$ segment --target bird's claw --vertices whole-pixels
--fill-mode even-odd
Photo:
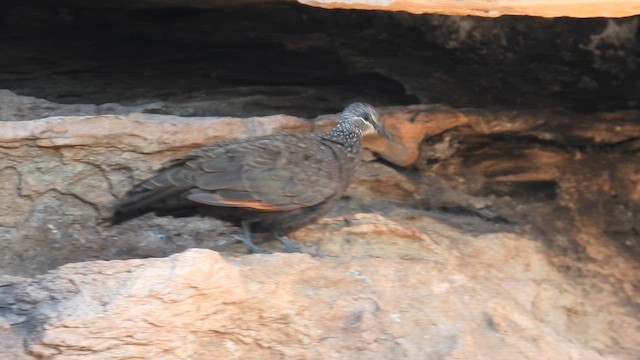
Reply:
[[[271,254],[272,252],[264,249],[256,245],[252,242],[251,238],[245,235],[245,236],[236,235],[234,238],[243,242],[247,248],[249,253],[258,254]],[[303,252],[291,239],[284,235],[274,234],[277,239],[284,245],[282,252],[287,253],[298,253]]]
[[[297,253],[302,252],[300,248],[289,238],[287,236],[281,235],[275,235],[278,240],[284,245],[283,252],[288,253]]]
[[[248,252],[254,254],[270,254],[271,252],[264,249],[256,245],[249,239],[248,239],[244,236],[237,235],[233,237],[243,242],[247,248]]]

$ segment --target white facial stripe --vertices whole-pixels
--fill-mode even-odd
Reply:
[[[365,127],[363,130],[363,134],[366,135],[373,134],[377,133],[377,132],[374,126],[370,122],[362,120],[365,126]]]

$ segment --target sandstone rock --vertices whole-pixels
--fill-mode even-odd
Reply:
[[[221,222],[210,221],[144,218],[113,229],[96,226],[101,217],[109,216],[111,203],[129,189],[133,182],[146,176],[169,160],[184,154],[194,148],[225,139],[265,134],[277,131],[309,131],[312,123],[298,118],[284,115],[258,118],[191,118],[146,114],[132,114],[124,116],[109,115],[97,116],[55,117],[32,121],[0,121],[0,194],[7,203],[0,211],[0,267],[2,273],[21,274],[35,274],[71,261],[131,257],[164,256],[195,246],[222,249],[233,243],[233,229]],[[395,194],[388,198],[400,201],[412,196],[413,184],[398,173],[381,165],[371,164],[360,177],[364,196],[377,196],[376,183],[383,180]]]
[[[359,168],[351,185],[345,195],[365,200],[374,201],[388,200],[406,204],[409,204],[417,199],[416,195],[417,187],[407,176],[385,165],[373,161],[364,164]]]
[[[638,18],[577,20],[512,17],[488,18],[379,12],[326,11],[287,3],[228,8],[226,1],[193,0],[181,7],[216,7],[215,11],[148,8],[175,5],[173,0],[87,2],[69,0],[55,7],[14,2],[0,14],[4,40],[0,68],[3,84],[17,93],[0,89],[0,275],[0,287],[0,359],[74,359],[348,358],[635,359],[640,352],[638,308],[640,281],[640,134],[637,117],[638,93]],[[292,234],[306,254],[247,255],[234,238],[240,230],[217,220],[158,218],[151,214],[114,228],[100,223],[115,198],[167,161],[212,141],[284,130],[303,131],[331,126],[335,115],[308,121],[284,115],[244,119],[240,117],[284,113],[312,118],[338,109],[342,103],[364,99],[378,105],[445,102],[464,110],[432,105],[380,109],[395,140],[370,139],[367,157],[345,199],[322,221]],[[607,1],[607,10],[586,6],[566,8],[567,2],[538,2],[535,10],[517,7],[528,2],[446,2],[446,14],[471,4],[481,17],[531,11],[577,16],[620,16],[620,3]],[[636,1],[624,1],[624,11],[637,12]],[[571,109],[579,113],[552,111],[548,108]]]
[[[108,114],[111,115],[125,115],[134,112],[139,112],[152,111],[162,105],[158,103],[152,103],[136,106],[125,106],[113,103],[108,103],[99,105],[87,104],[60,104],[42,99],[28,96],[20,96],[9,90],[4,89],[0,89],[0,121],[14,121],[39,119],[48,117],[61,116],[98,115]]]
[[[505,15],[518,15],[552,17],[566,16],[571,17],[625,17],[640,14],[640,2],[636,0],[598,0],[594,1],[582,0],[566,0],[562,1],[548,0],[536,1],[524,0],[494,1],[490,0],[452,1],[401,0],[379,1],[362,0],[358,1],[323,0],[297,0],[303,4],[325,8],[358,9],[394,11],[404,11],[414,13],[433,13],[451,15],[467,15],[493,17]]]
[[[424,106],[381,108],[382,118],[394,137],[391,143],[373,138],[365,146],[389,162],[386,166],[370,155],[358,173],[348,195],[329,216],[292,234],[307,254],[244,255],[244,248],[233,239],[239,230],[215,219],[143,217],[113,228],[98,224],[115,198],[165,162],[198,146],[223,139],[286,130],[296,131],[321,130],[334,124],[335,115],[308,121],[286,115],[261,118],[189,118],[143,114],[115,116],[57,117],[31,121],[0,122],[0,194],[7,206],[0,210],[0,273],[36,277],[0,279],[0,345],[6,344],[7,358],[90,359],[156,358],[160,359],[257,358],[466,358],[633,359],[640,349],[637,318],[638,266],[633,238],[638,212],[637,111],[584,115],[553,111],[495,111]],[[195,246],[221,251],[193,250],[163,258]],[[536,224],[545,236],[526,229]],[[137,260],[85,261],[152,257]],[[421,207],[452,212],[425,212]]]
[[[569,144],[582,144],[589,143],[600,146],[613,145],[633,140],[640,135],[640,128],[634,120],[640,115],[638,111],[624,111],[612,113],[603,113],[588,115],[552,110],[528,111],[515,111],[511,110],[491,111],[476,109],[455,109],[438,105],[415,105],[404,107],[389,107],[381,110],[382,120],[393,136],[392,142],[379,138],[372,138],[366,143],[366,147],[392,163],[402,166],[410,166],[416,163],[421,153],[420,148],[424,139],[446,133],[458,133],[462,136],[477,134],[484,136],[528,136],[544,141],[552,141]],[[322,129],[327,129],[335,124],[336,118],[323,116],[317,120],[317,126]]]
[[[382,118],[394,137],[392,141],[370,138],[364,146],[396,165],[417,167],[418,173],[402,172],[374,162],[365,163],[348,193],[354,200],[343,203],[345,211],[358,211],[359,203],[372,204],[387,201],[402,202],[428,208],[465,209],[483,216],[550,228],[549,216],[563,224],[552,227],[569,238],[561,240],[554,234],[548,241],[562,249],[572,249],[578,239],[590,249],[592,234],[600,234],[596,239],[613,238],[607,251],[598,255],[600,239],[589,253],[600,259],[618,256],[617,246],[632,254],[640,248],[631,235],[638,220],[637,177],[632,153],[633,139],[640,136],[640,129],[634,122],[635,112],[586,115],[544,111],[527,112],[467,110],[455,110],[446,107],[421,105],[404,108],[381,108]],[[308,131],[311,127],[309,122],[291,116],[275,116],[260,118],[188,118],[147,114],[132,114],[125,116],[55,117],[34,121],[0,122],[0,193],[7,204],[0,209],[0,270],[15,275],[33,275],[71,261],[157,256],[166,256],[193,246],[223,250],[232,243],[235,229],[220,222],[189,219],[159,219],[151,216],[114,228],[96,226],[99,218],[109,216],[109,205],[136,181],[145,177],[167,161],[200,146],[227,138],[263,134],[276,131]],[[613,183],[600,176],[599,188],[580,190],[591,183],[580,178],[603,171],[601,155],[583,153],[584,160],[576,161],[574,153],[556,148],[586,145],[613,149],[620,144],[622,153],[606,164],[617,164]],[[471,160],[460,161],[468,156],[467,148],[485,143],[503,146],[497,139],[508,139],[517,135],[525,150],[487,150],[475,153]],[[316,131],[333,126],[336,119],[334,115],[315,119]],[[564,204],[548,197],[552,195],[578,206],[575,213],[563,212]],[[535,186],[558,183],[560,196]],[[619,196],[618,200],[597,199],[604,191]],[[505,188],[515,192],[511,196],[494,195]],[[528,196],[549,201],[531,203]],[[576,169],[573,173],[562,172],[567,166]],[[543,149],[539,143],[551,144],[551,149]]]
[[[144,114],[132,114],[125,116],[106,115],[96,116],[53,117],[34,121],[8,121],[0,122],[0,139],[3,148],[9,148],[32,144],[40,147],[49,148],[92,146],[97,148],[104,147],[113,147],[128,151],[134,150],[141,153],[152,153],[178,147],[194,147],[229,138],[263,135],[274,131],[297,130],[308,129],[309,125],[297,118],[285,115],[245,119],[233,118],[201,118],[195,117],[185,118],[176,116]]]
[[[548,0],[499,0],[469,0],[465,1],[441,0],[391,0],[383,1],[361,0],[357,1],[349,0],[297,0],[301,4],[332,9],[363,9],[370,10],[403,11],[414,13],[432,13],[452,15],[467,15],[493,17],[504,15],[517,15],[555,17],[563,16],[572,17],[622,17],[640,14],[640,3],[636,0],[564,0],[560,1]],[[262,0],[190,0],[187,4],[174,0],[151,0],[128,2],[110,0],[101,2],[90,6],[144,8],[186,6],[205,9],[210,8],[223,8],[232,5],[244,5],[269,2]],[[79,0],[71,0],[82,6],[86,2]]]
[[[503,232],[477,236],[466,235],[421,213],[398,211],[388,217],[367,213],[353,214],[351,224],[341,227],[331,220],[302,230],[308,246],[316,247],[321,255],[291,254],[224,256],[209,250],[192,250],[163,259],[88,262],[66,265],[45,275],[29,280],[7,279],[0,288],[0,307],[5,324],[4,337],[11,336],[25,340],[25,358],[70,359],[121,359],[138,358],[175,359],[320,358],[325,359],[372,358],[419,359],[425,358],[560,359],[633,359],[638,349],[638,319],[609,293],[591,294],[587,302],[581,289],[551,266],[543,246],[536,242]],[[326,226],[341,228],[327,238]],[[599,331],[584,331],[585,320]]]
[[[559,107],[580,112],[613,111],[638,108],[640,101],[637,81],[639,65],[637,33],[639,18],[550,19],[510,16],[491,18],[376,11],[332,11],[284,2],[194,10],[184,9],[201,1],[180,4],[181,11],[171,8],[151,8],[151,1],[68,1],[51,8],[38,1],[9,4],[0,17],[7,39],[0,44],[0,51],[8,55],[0,59],[2,86],[19,94],[45,99],[50,102],[20,99],[0,100],[0,119],[21,120],[63,115],[124,114],[128,110],[184,116],[262,116],[283,113],[310,118],[339,111],[351,101],[364,101],[380,106],[441,103],[460,108],[500,107],[530,109]],[[92,34],[98,43],[84,41],[82,34]],[[130,46],[130,34],[136,34],[136,46]],[[95,57],[95,45],[105,50]],[[446,2],[465,6],[469,1]],[[47,52],[49,61],[42,61],[42,53]]]

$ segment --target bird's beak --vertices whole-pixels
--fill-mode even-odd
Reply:
[[[392,136],[387,130],[382,123],[376,123],[374,126],[377,132],[383,135],[388,139],[391,140],[392,138]]]

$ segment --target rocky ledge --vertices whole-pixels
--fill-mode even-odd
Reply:
[[[551,359],[592,359],[633,358],[638,323],[610,294],[601,294],[586,301],[585,292],[551,267],[540,244],[508,233],[469,236],[421,214],[398,211],[388,218],[369,213],[354,214],[346,227],[340,219],[330,219],[304,232],[304,238],[314,238],[321,256],[294,254],[223,256],[211,250],[193,249],[167,258],[70,264],[33,279],[4,279],[0,284],[0,342],[8,359],[263,359],[267,358],[316,359],[370,359],[473,358],[512,359],[538,358]]]
[[[0,284],[0,342],[6,359],[77,359],[350,358],[635,359],[640,348],[638,234],[640,200],[637,183],[640,128],[635,111],[587,115],[550,110],[522,111],[456,110],[445,106],[382,107],[382,119],[394,136],[392,142],[374,138],[367,142],[366,161],[339,207],[320,222],[291,234],[302,246],[304,254],[247,255],[233,237],[239,230],[216,220],[157,218],[150,215],[113,228],[100,223],[114,199],[168,160],[202,145],[224,139],[283,131],[310,131],[332,126],[335,114],[310,120],[281,115],[256,118],[190,118],[148,114],[98,115],[95,108],[87,109],[90,116],[55,117],[29,121],[0,122],[0,193],[5,205],[0,210]]]

